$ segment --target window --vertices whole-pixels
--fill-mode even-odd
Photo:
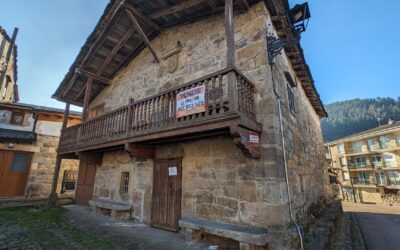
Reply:
[[[344,157],[339,157],[341,167],[342,167],[346,166],[346,162]]]
[[[64,173],[62,182],[61,193],[65,193],[67,191],[71,191],[75,190],[77,177],[77,171],[75,171],[65,170]]]
[[[387,173],[390,185],[400,185],[400,171],[387,171]]]
[[[27,173],[29,169],[30,158],[30,154],[26,153],[15,153],[13,157],[13,158],[10,170],[13,172],[22,173]]]
[[[384,172],[377,172],[375,173],[377,184],[378,185],[384,185],[386,184]]]
[[[343,148],[343,144],[337,144],[337,149],[338,153],[343,153],[344,152]]]
[[[120,191],[121,194],[126,194],[128,193],[129,181],[129,172],[122,172],[121,174]]]
[[[365,167],[367,164],[367,158],[365,157],[357,157],[355,160],[355,166],[358,167]]]
[[[21,125],[23,124],[24,118],[24,113],[20,112],[12,112],[11,118],[10,120],[10,124]]]
[[[364,146],[363,142],[359,141],[357,142],[353,142],[351,145],[351,153],[360,153],[364,151],[363,148],[363,144]]]
[[[288,94],[289,106],[290,110],[294,115],[296,112],[295,100],[294,95],[292,89],[289,85],[287,85],[287,90]]]
[[[387,136],[380,136],[380,140],[382,148],[385,149],[395,147],[394,142],[393,143],[391,136],[389,135],[385,135]]]
[[[372,139],[368,139],[368,143],[369,149],[373,151],[378,150],[380,149],[380,145],[378,140],[375,138],[370,138]]]
[[[378,168],[383,166],[382,162],[381,155],[372,155],[371,158],[371,163],[374,168]]]
[[[345,181],[349,180],[350,178],[350,176],[348,172],[343,172],[343,177]]]
[[[383,156],[383,160],[384,166],[389,167],[396,167],[397,163],[396,162],[395,155],[391,153],[384,153]]]
[[[360,172],[358,175],[358,183],[361,184],[370,184],[370,179],[369,181],[370,174],[367,172]]]

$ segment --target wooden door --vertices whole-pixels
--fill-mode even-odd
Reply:
[[[32,153],[28,152],[13,151],[5,150],[0,150],[0,197],[5,197],[24,196],[28,177],[29,173],[30,165],[32,157]]]
[[[182,176],[181,159],[172,159],[170,160],[155,160],[154,164],[153,181],[152,213],[151,216],[152,226],[172,231],[178,231],[179,228],[178,223],[181,213],[181,190]]]
[[[88,206],[89,206],[89,200],[91,200],[93,195],[94,185],[95,176],[96,170],[96,164],[91,163],[84,161],[80,161],[78,176],[77,184],[75,194],[75,203],[79,205]]]

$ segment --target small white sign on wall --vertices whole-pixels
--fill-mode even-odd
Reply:
[[[168,168],[169,176],[177,176],[177,167],[175,166],[171,167]]]

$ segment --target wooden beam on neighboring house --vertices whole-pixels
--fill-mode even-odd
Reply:
[[[102,77],[98,75],[82,69],[78,68],[76,68],[75,71],[76,74],[84,75],[85,76],[92,79],[102,83],[106,85],[110,85],[110,80],[106,78]]]
[[[136,18],[132,12],[128,9],[125,9],[125,11],[135,27],[135,28],[139,35],[142,39],[151,52],[157,63],[160,63],[160,60],[156,53],[154,49],[151,45],[146,35],[140,26]]]
[[[154,22],[149,18],[135,8],[129,4],[125,4],[125,8],[129,10],[133,15],[139,19],[139,21],[140,21],[153,30],[158,33],[161,33],[163,30],[159,25]]]
[[[4,62],[5,64],[3,70],[0,74],[0,89],[2,88],[4,80],[8,67],[9,62],[11,57],[11,55],[15,47],[15,43],[18,32],[18,28],[14,28],[14,29],[10,44],[7,50]],[[14,77],[15,79],[15,76]]]
[[[185,0],[187,1],[182,1],[181,3],[173,5],[172,6],[157,10],[149,14],[149,15],[151,19],[156,19],[165,16],[184,10],[200,4],[201,3],[205,1],[203,0]]]
[[[48,203],[49,206],[55,206],[57,201],[57,188],[59,176],[59,174],[61,167],[62,159],[61,155],[57,154],[56,159],[55,168],[53,176],[52,186],[51,188],[51,192],[49,196]],[[65,108],[64,113],[62,127],[62,131],[66,129],[68,121],[70,108],[70,104],[68,103],[67,102]]]
[[[93,81],[94,80],[90,77],[89,76],[87,82],[86,87],[84,101],[83,110],[82,119],[84,122],[87,118],[88,112],[88,108],[90,101],[92,93]]]
[[[124,45],[127,41],[131,38],[135,31],[135,29],[134,27],[130,27],[128,30],[108,54],[99,68],[96,73],[97,75],[101,75],[105,69],[112,60],[114,56]]]

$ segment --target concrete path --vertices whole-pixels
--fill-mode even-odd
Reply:
[[[91,231],[92,232],[100,235],[104,238],[112,242],[121,249],[161,249],[171,250],[188,249],[208,249],[208,245],[192,244],[185,242],[184,235],[183,233],[176,233],[150,227],[146,225],[132,222],[131,221],[125,222],[112,219],[110,217],[92,212],[89,208],[75,205],[63,206],[68,210],[67,217],[70,224],[78,228]]]
[[[369,204],[351,203],[343,202],[343,208],[344,212],[351,212],[355,214],[367,249],[370,250],[400,250],[400,207]]]

